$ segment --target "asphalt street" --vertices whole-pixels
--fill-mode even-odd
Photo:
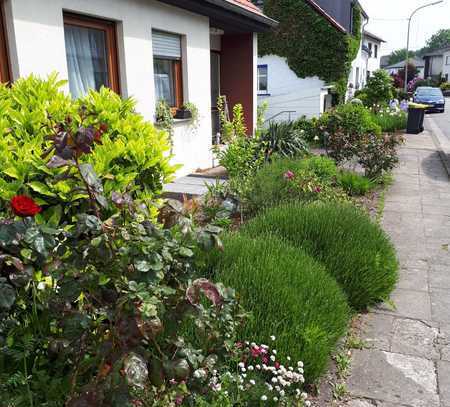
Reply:
[[[445,113],[431,113],[426,116],[431,117],[434,121],[439,127],[446,137],[450,140],[450,98],[446,98],[446,109]]]

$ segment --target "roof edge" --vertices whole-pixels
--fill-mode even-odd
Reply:
[[[313,0],[305,0],[306,2],[320,14],[328,20],[331,24],[333,26],[339,31],[340,31],[345,34],[348,34],[347,30],[338,22],[330,15],[320,6]]]

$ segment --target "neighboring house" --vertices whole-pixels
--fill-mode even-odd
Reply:
[[[425,77],[425,63],[424,59],[415,57],[417,58],[413,58],[409,59],[409,63],[414,65],[418,71],[418,75],[421,79]],[[404,70],[405,66],[405,61],[402,61],[395,64],[389,65],[384,67],[383,69],[385,69],[389,74],[394,75],[398,74],[399,70]]]
[[[355,59],[352,64],[352,69],[349,78],[349,91],[348,96],[351,96],[351,93],[355,90],[363,89],[367,83],[368,78],[372,75],[374,71],[380,69],[380,61],[381,57],[380,54],[381,46],[385,41],[379,37],[365,30],[364,29],[362,36],[362,44],[357,57]],[[367,24],[368,21],[367,16],[363,24]]]
[[[289,66],[285,58],[277,55],[266,55],[258,58],[258,104],[267,103],[268,107],[266,114],[266,119],[276,121],[294,120],[304,116],[309,118],[315,117],[332,107],[333,96],[332,91],[333,87],[317,77],[300,78]],[[337,30],[345,34],[352,33],[353,9],[358,2],[353,0],[342,0],[338,2],[334,0],[298,0],[307,2],[318,14],[324,18]],[[256,3],[262,7],[264,1],[260,0]],[[363,10],[363,19],[368,17]]]
[[[373,72],[379,70],[381,67],[381,54],[382,44],[387,42],[380,37],[372,33],[365,30],[363,36],[363,44],[368,48],[370,53],[369,55],[367,67],[366,72],[366,77],[368,78],[372,76]]]
[[[424,55],[425,65],[425,78],[432,78],[440,80],[441,78],[445,78],[446,82],[450,80],[450,47],[446,47],[429,53]]]
[[[271,29],[277,23],[266,17],[256,6],[246,0],[0,0],[2,11],[0,22],[0,80],[9,81],[33,73],[44,77],[54,71],[59,72],[61,78],[67,78],[69,82],[66,90],[77,96],[85,94],[89,88],[109,87],[124,97],[134,97],[137,102],[137,110],[149,120],[154,120],[155,107],[158,100],[164,99],[174,108],[180,107],[187,101],[194,103],[199,111],[199,125],[194,130],[188,121],[175,121],[173,143],[174,163],[184,164],[181,173],[188,173],[200,168],[209,168],[212,163],[212,135],[218,130],[217,95],[225,95],[230,105],[242,102],[249,133],[253,132],[256,120],[257,33]]]
[[[388,66],[389,66],[389,63],[390,55],[385,55],[381,57],[380,62],[380,67],[383,69]]]

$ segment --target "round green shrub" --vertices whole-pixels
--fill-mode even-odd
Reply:
[[[294,158],[279,158],[265,164],[256,174],[252,182],[251,189],[248,195],[247,200],[251,211],[255,211],[285,202],[300,200],[307,201],[324,198],[333,198],[335,192],[333,186],[337,173],[337,168],[335,162],[327,157],[317,156],[313,156],[304,159]],[[287,173],[292,173],[296,179],[290,179],[286,177]],[[314,193],[314,187],[320,187],[321,194]],[[303,187],[299,186],[302,181],[306,183]]]
[[[280,236],[286,239],[298,248],[304,250],[325,265],[331,275],[334,276],[345,292],[352,307],[358,310],[362,310],[382,300],[387,299],[396,284],[398,265],[394,248],[387,236],[379,226],[371,221],[369,217],[360,210],[349,204],[323,203],[306,205],[291,204],[271,209],[250,221],[243,229],[244,233],[254,237],[270,233]]]
[[[258,237],[254,239],[243,235],[236,234],[224,237],[224,252],[215,252],[209,259],[209,266],[215,273],[215,279],[235,288],[244,308],[252,312],[252,318],[239,330],[243,340],[260,343],[269,343],[271,334],[276,336],[277,349],[280,355],[290,356],[295,360],[302,360],[305,365],[305,378],[310,382],[316,380],[326,369],[328,359],[337,341],[345,332],[349,318],[349,308],[342,290],[321,264],[302,251],[292,247],[286,242],[273,236]]]

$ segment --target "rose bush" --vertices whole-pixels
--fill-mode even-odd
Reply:
[[[210,390],[209,386],[197,382],[192,373],[200,368],[210,371],[232,359],[232,348],[237,339],[235,331],[246,315],[235,301],[233,290],[198,277],[199,253],[214,247],[220,247],[219,228],[208,225],[197,227],[172,204],[172,210],[161,211],[159,225],[151,220],[149,207],[126,192],[113,191],[109,200],[105,195],[105,188],[90,161],[97,143],[104,140],[106,128],[103,124],[73,126],[65,119],[51,128],[46,136],[50,142],[44,163],[47,169],[59,169],[58,174],[68,174],[80,197],[79,209],[63,226],[38,219],[40,208],[31,196],[14,196],[0,223],[0,405],[80,406],[172,406],[192,403],[193,398]]]

